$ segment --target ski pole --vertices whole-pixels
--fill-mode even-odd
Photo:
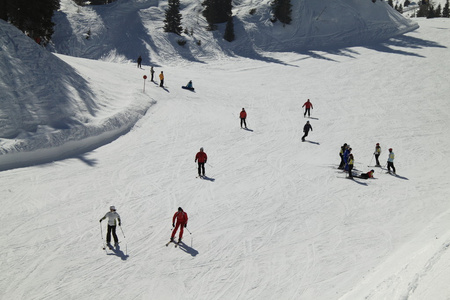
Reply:
[[[126,238],[124,234],[124,232],[121,226],[119,226],[121,230],[124,237],[125,238]]]
[[[373,161],[374,153],[371,158],[370,162],[368,166],[370,167],[371,165],[372,159]]]

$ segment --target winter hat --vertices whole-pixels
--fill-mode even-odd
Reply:
[[[202,146],[200,149],[200,151],[203,151],[204,150]]]
[[[372,168],[371,172],[374,173],[374,170]]]
[[[184,210],[180,207],[179,206],[178,211],[182,211]]]
[[[110,210],[116,210],[115,206],[110,206]]]
[[[390,153],[393,149],[391,148],[389,148]]]
[[[379,146],[381,144],[377,143],[376,142],[376,146]]]

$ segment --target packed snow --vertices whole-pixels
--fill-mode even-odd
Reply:
[[[243,25],[236,30],[249,44],[239,41],[228,47],[217,32],[200,31],[186,48],[178,51],[176,38],[161,31],[163,1],[133,1],[126,15],[120,0],[108,6],[117,12],[107,16],[107,7],[76,8],[69,0],[64,0],[57,21],[64,15],[67,22],[57,22],[53,55],[0,20],[1,41],[0,174],[4,229],[0,235],[4,245],[1,259],[0,294],[2,299],[294,299],[448,299],[450,291],[447,281],[450,275],[450,214],[448,198],[450,187],[446,174],[450,159],[449,123],[450,19],[392,19],[396,32],[386,39],[373,33],[371,40],[358,37],[362,30],[349,33],[346,47],[333,34],[329,44],[318,49],[295,49],[303,34],[284,35],[285,49],[274,49],[273,42],[254,39],[245,16],[237,17]],[[121,242],[115,250],[103,249],[106,225],[98,221],[114,204],[123,222],[117,233]],[[349,179],[338,169],[340,145],[351,144],[357,173],[375,169],[375,179]],[[172,216],[180,205],[190,217],[182,244],[165,246],[171,234]],[[374,167],[373,151],[377,142],[382,146],[381,163],[386,164],[388,148],[394,148],[397,176],[387,174],[385,168]],[[201,146],[208,155],[205,179],[196,178],[198,168],[193,158]],[[165,75],[165,88],[150,80],[150,65],[155,66],[155,79],[162,70]],[[244,106],[248,114],[248,131],[239,127],[239,113]],[[302,104],[309,98],[313,104],[311,118],[304,118]],[[306,120],[314,127],[304,143],[300,140]],[[96,27],[115,30],[117,37],[103,33],[95,36]],[[198,11],[198,2],[186,1],[185,10]],[[131,29],[120,24],[139,15]],[[196,91],[180,89],[191,79]],[[134,60],[141,54],[145,60],[140,70]],[[92,38],[79,38],[90,25]],[[194,51],[195,38],[202,38],[201,46]],[[263,32],[282,30],[277,24]],[[240,1],[246,10],[253,1]],[[317,2],[299,1],[306,6]]]

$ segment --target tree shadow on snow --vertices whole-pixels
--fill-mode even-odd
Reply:
[[[199,253],[198,251],[182,242],[179,242],[178,247],[183,251],[189,254],[194,257],[198,255]]]
[[[80,154],[82,155],[78,155],[74,157],[77,158],[88,165],[89,166],[93,167],[97,164],[98,160],[96,159],[90,159],[86,157],[86,154]]]

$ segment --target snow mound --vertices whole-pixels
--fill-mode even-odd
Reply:
[[[97,96],[98,91],[91,88],[91,83],[73,67],[40,46],[17,29],[3,21],[0,21],[0,90],[0,169],[4,169],[55,160],[91,149],[111,140],[130,129],[135,122],[144,114],[149,106],[150,100],[136,105],[131,101],[119,107],[111,105],[116,101],[113,96],[103,94],[100,101]],[[31,152],[37,149],[53,149],[41,154]],[[69,141],[71,146],[66,145]]]

